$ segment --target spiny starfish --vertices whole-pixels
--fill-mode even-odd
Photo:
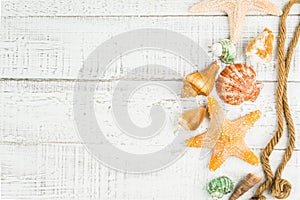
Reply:
[[[196,136],[186,140],[186,145],[190,147],[199,148],[212,148],[212,154],[210,162],[209,169],[214,171],[220,167],[226,160],[229,156],[235,156],[253,165],[259,165],[259,160],[256,156],[250,149],[243,140],[247,132],[254,124],[260,117],[261,113],[259,110],[252,112],[245,116],[233,121],[231,121],[225,118],[220,105],[214,97],[208,97],[208,110],[210,115],[211,121],[210,127],[207,132]]]
[[[191,12],[195,12],[218,11],[225,11],[228,15],[230,26],[230,36],[231,40],[235,43],[237,42],[242,31],[244,20],[246,15],[248,11],[253,10],[262,12],[273,15],[280,16],[283,11],[274,4],[268,0],[206,0],[194,5],[190,10]]]

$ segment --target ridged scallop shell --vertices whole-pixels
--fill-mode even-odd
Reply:
[[[221,176],[221,177],[216,178],[212,180],[208,183],[207,190],[209,194],[210,194],[213,199],[219,199],[223,197],[225,195],[229,193],[233,190],[234,184],[232,181],[232,180],[225,176]]]
[[[215,80],[216,75],[219,69],[219,66],[217,62],[214,62],[210,67],[201,72],[196,72],[189,74],[184,78],[183,83],[184,83],[182,88],[181,97],[185,98],[188,97],[194,97],[198,95],[204,95],[208,96],[213,88]]]
[[[216,90],[220,98],[226,103],[233,105],[239,105],[245,101],[250,101],[254,102],[257,98],[263,86],[262,83],[256,81],[256,74],[252,67],[250,67],[244,64],[234,64],[225,68],[220,74],[216,82]]]
[[[226,64],[230,64],[234,63],[235,60],[237,55],[236,48],[234,44],[231,40],[227,39],[222,39],[224,40],[221,40],[217,43],[212,46],[211,49],[211,50],[214,55],[219,57],[222,62]]]
[[[250,60],[251,64],[256,65],[254,64],[261,63],[270,63],[272,60],[273,47],[274,39],[274,35],[272,31],[270,29],[266,28],[265,28],[263,32],[256,37],[256,38],[251,41],[246,50],[246,54],[248,59]]]

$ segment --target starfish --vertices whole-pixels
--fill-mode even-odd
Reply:
[[[212,154],[209,167],[210,170],[214,171],[220,167],[226,160],[229,156],[235,156],[253,165],[259,165],[259,160],[255,154],[249,148],[244,141],[244,138],[247,132],[254,124],[260,117],[261,113],[259,110],[252,112],[245,116],[233,121],[231,121],[225,118],[221,108],[217,100],[212,97],[208,97],[208,110],[211,118],[210,127],[207,132],[196,136],[186,140],[186,145],[190,147],[199,148],[212,148]]]
[[[247,12],[251,10],[255,10],[269,14],[279,16],[282,14],[282,10],[274,4],[268,0],[206,0],[194,5],[190,10],[191,12],[195,12],[218,11],[225,11],[228,15],[230,26],[230,36],[231,40],[235,43],[237,42],[242,31],[243,25]]]

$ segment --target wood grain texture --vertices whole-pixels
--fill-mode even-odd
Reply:
[[[165,169],[159,171],[146,174],[129,174],[112,170],[102,165],[95,159],[80,145],[71,145],[46,144],[35,146],[0,146],[6,150],[1,152],[1,158],[4,164],[2,167],[2,199],[13,199],[24,200],[41,199],[45,200],[60,199],[110,199],[117,200],[132,199],[136,200],[143,199],[188,199],[195,200],[201,198],[201,199],[210,200],[211,198],[207,196],[206,187],[206,183],[211,179],[218,176],[226,174],[236,182],[250,171],[254,173],[261,173],[261,168],[251,166],[235,158],[231,158],[216,172],[210,172],[207,168],[209,157],[199,158],[199,151],[189,150],[184,156],[171,166]],[[294,186],[290,199],[299,199],[299,173],[295,173],[300,166],[299,159],[299,151],[296,151],[283,177],[290,179]],[[279,164],[282,151],[275,151],[271,162],[273,167]],[[249,198],[254,191],[252,190],[244,196],[244,199]],[[268,195],[268,199],[273,199]]]
[[[3,15],[6,16],[122,16],[126,15],[135,16],[143,16],[156,15],[160,16],[173,15],[177,16],[180,15],[192,15],[189,11],[189,7],[202,0],[3,0]],[[279,7],[283,9],[284,6],[289,0],[272,0]],[[199,15],[225,15],[221,12],[213,12],[211,13],[202,13]],[[299,14],[297,11],[300,7],[296,6],[295,10],[290,14]],[[252,12],[250,15],[255,15],[259,14],[264,15],[263,13]]]
[[[203,13],[197,16],[188,12],[188,8],[200,0],[7,0],[2,0],[0,38],[0,160],[1,166],[0,199],[9,200],[133,200],[149,199],[162,200],[168,199],[181,200],[211,199],[206,192],[206,185],[210,179],[223,175],[227,175],[237,182],[249,172],[262,173],[261,168],[251,166],[235,158],[230,158],[218,172],[210,172],[207,168],[210,156],[202,157],[199,149],[190,149],[174,164],[157,172],[142,174],[132,174],[116,171],[102,164],[87,151],[77,131],[73,110],[73,98],[75,82],[85,60],[95,48],[110,38],[127,31],[143,28],[163,28],[180,33],[196,42],[206,51],[209,46],[221,39],[229,36],[229,28],[226,16],[221,12]],[[103,129],[107,139],[118,148],[130,152],[150,153],[160,149],[178,134],[177,119],[182,111],[205,104],[207,98],[179,99],[181,80],[187,73],[203,69],[212,62],[213,57],[203,61],[204,55],[198,55],[199,65],[193,66],[178,56],[163,51],[143,50],[123,55],[110,65],[102,76],[85,82],[87,86],[82,92],[90,90],[90,83],[98,83],[93,101],[98,122]],[[276,87],[276,57],[270,65],[254,66],[260,80],[266,85],[256,103],[248,103],[235,107],[223,105],[228,117],[234,119],[257,109],[262,111],[262,117],[248,133],[245,140],[258,156],[276,129],[275,91]],[[132,94],[131,98],[121,103],[120,108],[128,108],[129,116],[136,125],[145,126],[151,124],[150,109],[154,106],[161,106],[167,114],[167,123],[159,136],[143,141],[133,139],[121,133],[115,123],[112,113],[111,99],[120,80],[123,86],[118,90],[124,98],[130,91],[132,85],[147,84]],[[249,41],[267,26],[278,35],[279,18],[253,12],[247,17],[241,40],[238,44],[238,61],[245,62],[244,51]],[[289,79],[289,99],[299,137],[300,106],[299,102],[300,72],[299,63],[300,48],[297,47]],[[283,176],[290,181],[294,187],[288,200],[299,199],[300,163],[299,159],[300,143],[297,139],[296,150]],[[286,133],[270,159],[273,169],[280,163],[280,159],[286,146],[287,138]],[[289,18],[288,39],[291,39],[296,24],[299,20],[299,6],[295,6]],[[186,133],[186,138],[207,130],[209,120],[205,120],[197,131]],[[282,9],[288,0],[273,0]],[[253,193],[255,188],[243,197],[247,200]],[[163,70],[160,66],[171,68],[175,73]],[[134,68],[145,65],[145,67],[132,73]],[[96,70],[90,72],[91,77],[98,75]]]
[[[4,144],[9,144],[28,145],[48,143],[82,143],[79,137],[74,119],[73,106],[74,82],[56,81],[41,82],[27,81],[5,81],[0,83],[1,111],[0,142]],[[205,104],[207,100],[204,96],[198,98],[197,102],[192,99],[180,99],[179,96],[182,84],[182,81],[151,81],[147,82],[135,81],[123,81],[121,89],[117,90],[124,99],[126,95],[133,92],[132,97],[117,105],[129,110],[129,116],[137,125],[144,126],[149,126],[149,114],[151,107],[157,105],[162,107],[167,115],[168,127],[163,130],[163,134],[167,135],[176,131],[178,118],[183,110],[191,109]],[[224,105],[224,109],[228,114],[229,118],[234,119],[258,109],[262,110],[262,117],[249,132],[246,140],[249,145],[254,148],[260,148],[264,147],[275,131],[276,126],[275,83],[264,83],[265,85],[260,96],[255,103],[247,102],[239,106]],[[132,142],[128,136],[122,136],[122,132],[118,127],[112,113],[112,104],[111,99],[115,92],[118,81],[112,82],[103,82],[99,83],[95,92],[94,99],[91,99],[95,106],[95,111],[99,125],[103,130],[105,135],[116,145],[122,146],[122,144],[135,145],[142,149],[150,148],[141,146],[145,143]],[[300,100],[297,91],[300,86],[300,83],[290,83],[288,90],[289,99],[297,130],[299,133],[300,119],[300,107],[298,103]],[[196,131],[187,133],[187,138],[194,134],[204,132],[208,127],[208,120]],[[286,135],[284,135],[282,142],[275,148],[280,149],[284,149],[286,145]],[[149,144],[157,144],[157,139],[163,139],[162,144],[168,141],[168,138],[154,138]],[[145,85],[136,91],[131,91],[132,85],[141,85]],[[79,91],[89,91],[91,87],[87,83],[87,87]],[[297,139],[297,149],[300,149],[300,143]],[[215,90],[212,94],[216,97]],[[167,91],[165,87],[171,88]]]
[[[209,46],[221,39],[229,36],[229,27],[225,16],[212,16],[207,17],[106,17],[77,17],[69,18],[57,17],[3,18],[2,41],[0,44],[0,63],[1,67],[0,74],[2,78],[30,78],[63,79],[76,79],[79,71],[82,67],[85,60],[99,45],[117,35],[127,31],[144,28],[159,28],[174,31],[190,38],[197,43],[207,52]],[[116,60],[109,68],[104,79],[112,79],[119,78],[127,74],[128,71],[138,66],[147,64],[162,65],[173,69],[182,76],[198,69],[203,69],[213,61],[213,58],[209,59],[202,66],[192,66],[179,56],[175,56],[163,51],[140,50],[129,54],[124,54],[121,58]],[[240,41],[237,46],[239,54],[237,61],[241,62],[245,62],[244,52],[247,45],[257,34],[263,30],[266,26],[273,30],[276,36],[278,35],[278,28],[279,18],[271,16],[260,17],[258,16],[253,16],[246,19],[247,26],[245,27]],[[254,66],[258,75],[258,79],[262,81],[276,81],[276,58],[274,54],[274,59],[271,64]],[[297,81],[300,70],[298,66],[300,55],[300,48],[297,46],[291,68],[290,81]],[[177,78],[170,74],[167,75],[158,68],[156,72],[157,78],[168,80]],[[288,39],[291,39],[295,24],[289,23],[288,28],[289,32]],[[200,55],[196,60],[203,63],[202,59],[209,57],[205,55]],[[291,16],[289,20],[294,21],[299,20],[299,16]],[[147,75],[147,71],[151,71],[150,67],[142,71],[143,74]],[[91,71],[91,76],[96,75],[96,71]],[[205,23],[210,20],[212,23]]]

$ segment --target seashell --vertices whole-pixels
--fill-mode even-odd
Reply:
[[[220,74],[216,82],[216,90],[220,98],[226,103],[233,105],[239,105],[245,101],[250,101],[254,102],[257,98],[260,92],[263,87],[262,83],[256,81],[256,74],[254,70],[250,67],[244,64],[234,64],[225,68]]]
[[[222,62],[226,64],[230,64],[234,63],[235,59],[236,59],[237,53],[236,48],[234,44],[231,40],[227,39],[222,39],[224,40],[220,40],[218,43],[214,44],[211,48],[211,51],[214,55],[219,57]]]
[[[246,49],[246,53],[247,57],[253,65],[257,64],[258,63],[270,63],[272,60],[273,47],[274,39],[274,35],[272,31],[270,29],[266,28],[265,28],[263,32],[257,36],[254,40],[252,40]]]
[[[216,178],[212,180],[208,183],[207,190],[209,194],[210,194],[213,199],[219,199],[223,197],[225,195],[229,193],[233,190],[234,184],[232,181],[232,180],[225,176],[221,176],[221,177]]]
[[[240,197],[255,185],[261,181],[262,177],[260,176],[255,175],[251,173],[247,175],[239,184],[229,199],[230,200],[236,200]]]
[[[208,96],[211,91],[212,90],[214,85],[215,77],[220,67],[219,66],[217,62],[215,61],[210,67],[201,72],[195,72],[187,75],[183,81],[184,84],[182,88],[181,97],[185,98],[186,97],[194,97],[198,95],[204,95]]]
[[[189,110],[183,113],[179,119],[179,125],[180,125],[186,130],[196,130],[200,125],[203,121],[206,116],[206,106],[198,108],[197,109]]]

